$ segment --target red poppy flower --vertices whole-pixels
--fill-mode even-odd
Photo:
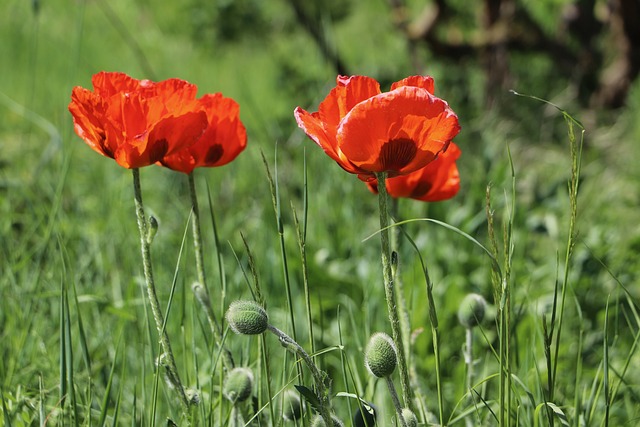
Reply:
[[[166,156],[191,145],[201,136],[207,126],[207,114],[199,108],[194,108],[197,87],[183,80],[171,79],[155,83],[148,80],[137,80],[122,73],[100,72],[92,77],[93,91],[80,87],[75,87],[72,92],[72,100],[69,106],[69,110],[73,116],[75,131],[91,148],[103,155],[114,159],[120,165],[129,169],[143,167],[154,163]]]
[[[433,161],[423,168],[407,175],[399,176],[386,179],[387,192],[394,198],[405,197],[428,202],[442,201],[453,197],[459,191],[460,185],[460,179],[458,169],[455,162],[459,157],[461,152],[457,145],[451,142],[447,150],[438,155],[437,159]],[[378,191],[378,182],[375,180],[367,183],[370,190],[376,194]]]
[[[432,77],[412,76],[392,84],[390,92],[381,93],[377,80],[363,76],[337,77],[337,85],[321,103],[318,112],[310,113],[297,106],[294,113],[299,127],[347,172],[357,174],[363,181],[370,181],[375,178],[376,173],[387,172],[389,176],[404,175],[422,168],[435,159],[439,153],[444,151],[460,129],[457,117],[445,101],[433,95],[434,86]]]
[[[224,165],[234,160],[241,151],[246,147],[247,141],[246,129],[239,118],[239,106],[233,99],[224,97],[219,93],[214,94],[208,94],[197,100],[197,105],[206,112],[209,124],[202,136],[191,146],[183,149],[171,155],[165,156],[159,163],[171,169],[189,174],[197,167],[211,167]]]

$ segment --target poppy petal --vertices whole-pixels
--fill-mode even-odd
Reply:
[[[363,172],[356,167],[349,161],[340,157],[336,151],[335,133],[328,133],[319,117],[319,113],[309,113],[298,106],[294,111],[294,115],[299,126],[307,135],[311,139],[324,150],[325,153],[335,161],[344,169],[350,173],[358,173]]]
[[[379,84],[375,79],[365,76],[352,76],[350,77],[338,76],[337,81],[337,85],[329,94],[319,106],[319,118],[324,124],[327,131],[334,133],[339,125],[340,121],[345,117],[347,113],[359,103],[381,93]]]
[[[434,93],[434,81],[432,77],[428,76],[410,76],[406,78],[392,84],[391,89],[392,91],[400,87],[407,86],[419,87],[424,89],[433,95]]]
[[[107,98],[119,93],[125,92],[125,93],[138,91],[140,87],[140,80],[131,77],[122,72],[103,72],[96,73],[92,78],[92,82],[94,87],[94,92],[99,96],[103,98]]]
[[[203,146],[207,149],[202,151],[198,164],[204,166],[221,166],[232,161],[246,148],[247,142],[246,128],[240,119],[240,105],[234,100],[217,93],[204,95],[198,102],[204,106],[209,122],[209,126],[198,142],[197,147]]]
[[[106,108],[101,99],[88,90],[81,87],[74,87],[72,91],[72,100],[68,108],[73,117],[75,131],[89,146],[97,152],[107,157],[113,158],[113,154],[114,148],[109,146],[106,134],[104,117]]]
[[[339,161],[335,148],[336,148],[335,138],[325,130],[325,126],[319,116],[319,113],[310,113],[300,107],[296,107],[294,114],[297,124],[304,132],[334,160]]]
[[[457,118],[446,102],[430,94],[426,89],[410,86],[403,86],[393,91],[375,96],[356,105],[342,120],[337,133],[338,155],[348,159],[357,167],[373,173],[388,172],[392,175],[405,174],[421,168],[435,159],[438,153],[444,150],[460,129]]]
[[[434,202],[449,199],[456,195],[460,188],[460,178],[458,169],[455,162],[459,157],[461,152],[457,145],[452,142],[445,152],[441,153],[435,160],[428,164],[423,168],[409,174],[386,179],[386,185],[388,193],[395,198],[405,197],[428,202]],[[378,183],[375,179],[367,183],[368,189],[377,195],[378,190]]]
[[[129,140],[118,147],[115,157],[117,163],[126,168],[137,168],[158,162],[164,157],[193,144],[203,133],[208,123],[205,112],[201,111],[187,113],[181,116],[170,116],[157,123],[147,134],[141,135],[139,139]]]
[[[148,116],[150,123],[169,114],[178,115],[195,108],[195,99],[197,95],[197,86],[182,80],[173,78],[156,83],[145,81],[151,84],[142,90],[141,95],[148,100]]]
[[[194,144],[171,155],[165,156],[159,163],[174,170],[189,174],[197,167],[208,167],[221,166],[233,160],[245,149],[247,142],[246,130],[239,118],[239,106],[233,99],[223,97],[220,93],[208,94],[197,100],[198,107],[207,114],[208,122],[207,128]]]
[[[446,151],[440,154],[438,158],[421,169],[408,175],[387,179],[387,188],[390,194],[394,197],[409,197],[418,200],[430,202],[445,200],[451,198],[459,191],[460,185],[460,179],[458,169],[455,162],[460,155],[460,149],[452,142]]]

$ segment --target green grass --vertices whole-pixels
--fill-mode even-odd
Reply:
[[[197,84],[202,93],[219,91],[238,100],[249,135],[249,148],[227,167],[196,171],[209,291],[215,317],[221,320],[230,301],[262,295],[272,324],[295,338],[332,378],[332,405],[346,424],[360,406],[350,393],[376,405],[380,426],[395,425],[394,410],[385,384],[366,373],[362,354],[372,332],[389,332],[377,236],[364,240],[379,230],[377,199],[356,178],[345,173],[297,129],[292,110],[299,105],[314,111],[336,78],[307,34],[292,24],[292,12],[283,1],[259,6],[269,35],[243,34],[233,41],[197,31],[192,11],[200,2],[120,1],[41,2],[37,15],[29,2],[8,0],[0,9],[0,192],[0,425],[151,425],[188,422],[163,377],[154,370],[159,348],[144,289],[130,172],[95,154],[74,133],[67,107],[73,85],[89,86],[91,74],[103,70],[122,70],[136,77],[183,78]],[[581,111],[561,94],[563,82],[544,77],[550,66],[542,60],[519,59],[514,66],[522,86],[513,89],[551,99],[587,125],[577,194],[568,191],[573,162],[566,122],[557,110],[532,100],[504,93],[504,108],[487,111],[483,105],[480,70],[441,62],[424,53],[436,79],[437,91],[459,115],[463,129],[456,141],[464,153],[459,162],[463,188],[453,200],[431,204],[398,200],[396,220],[431,219],[404,223],[398,241],[399,269],[409,313],[413,364],[423,398],[419,405],[439,420],[439,396],[445,423],[462,425],[467,414],[475,425],[560,425],[635,425],[640,417],[639,356],[640,322],[638,192],[640,85],[634,84],[627,107],[615,114]],[[175,291],[166,325],[182,381],[199,394],[201,402],[189,415],[195,425],[228,425],[236,411],[222,396],[221,356],[205,314],[190,289],[197,277],[191,236],[189,186],[185,176],[153,166],[140,171],[146,210],[160,220],[152,254],[161,305],[166,309],[173,283]],[[402,37],[392,29],[384,2],[353,1],[346,19],[325,19],[326,30],[352,70],[390,83],[412,73]],[[294,425],[280,422],[281,394],[295,385],[313,386],[310,372],[272,336],[243,337],[224,329],[223,340],[238,365],[253,369],[255,405],[241,405],[237,411],[263,425]],[[475,390],[469,398],[463,350],[465,331],[456,318],[459,302],[469,292],[481,293],[491,304],[487,319],[473,332]],[[492,262],[478,242],[494,255],[509,288],[509,304],[501,311]],[[438,323],[433,333],[423,261],[427,266]],[[441,389],[438,393],[433,337],[439,335]],[[275,211],[263,153],[277,188]],[[486,215],[487,185],[491,186],[492,233]],[[312,342],[307,319],[314,325]]]

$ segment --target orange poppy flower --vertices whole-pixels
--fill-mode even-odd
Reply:
[[[399,176],[386,179],[387,192],[394,198],[405,197],[428,202],[433,202],[445,200],[453,197],[459,191],[460,185],[460,179],[456,161],[459,157],[461,153],[460,149],[455,143],[451,142],[447,150],[438,155],[436,159],[423,168],[407,175]],[[378,190],[378,182],[376,180],[366,183],[372,192],[377,194]]]
[[[211,167],[224,165],[235,159],[239,153],[245,149],[247,142],[246,130],[239,117],[239,106],[233,99],[224,97],[219,93],[214,94],[208,94],[197,100],[197,105],[206,112],[209,124],[202,136],[191,146],[181,150],[160,160],[160,164],[174,170],[189,174],[197,167]]]
[[[197,87],[185,81],[177,79],[169,79],[157,83],[147,80],[138,80],[117,72],[100,72],[92,77],[93,91],[80,87],[73,88],[69,110],[73,116],[75,132],[93,149],[104,156],[112,158],[121,166],[129,169],[143,167],[154,163],[166,156],[195,143],[207,127],[207,114],[199,108],[194,108]]]
[[[390,92],[381,93],[379,83],[372,78],[364,76],[338,77],[336,86],[320,104],[318,112],[310,113],[297,106],[294,113],[299,127],[346,171],[355,174],[364,181],[372,181],[377,173],[387,172],[389,176],[405,175],[424,167],[444,151],[460,130],[458,118],[445,101],[433,95],[434,86],[432,77],[412,76],[392,84]]]

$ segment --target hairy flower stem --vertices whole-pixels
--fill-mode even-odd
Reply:
[[[229,350],[223,346],[222,337],[222,333],[220,325],[216,318],[210,302],[204,267],[204,259],[201,233],[199,209],[193,172],[188,177],[190,197],[192,206],[192,228],[198,281],[201,285],[201,289],[195,286],[193,288],[196,298],[205,311],[212,332],[216,343],[221,352],[223,364],[225,369],[229,370],[233,368],[234,364],[232,356]]]
[[[393,403],[397,413],[400,423],[403,427],[407,427],[407,424],[402,413],[402,406],[400,402],[394,385],[390,375],[385,377],[385,380],[390,393],[392,398]]]
[[[140,183],[139,168],[132,169],[133,174],[134,196],[137,220],[140,235],[143,266],[148,295],[159,338],[168,372],[167,377],[178,394],[179,400],[183,406],[183,410],[188,414],[189,404],[189,400],[180,381],[168,335],[165,330],[164,325],[165,320],[161,310],[155,287],[151,260],[150,243],[148,236],[148,225],[143,206]]]
[[[386,172],[376,173],[378,184],[378,191],[381,237],[381,246],[382,262],[385,291],[385,295],[387,303],[393,338],[397,348],[398,363],[403,397],[405,406],[415,412],[413,401],[413,392],[410,383],[405,355],[405,347],[403,341],[401,326],[396,300],[392,270],[389,234],[388,194],[386,188]]]
[[[466,388],[469,395],[469,399],[472,404],[474,400],[472,392],[473,378],[473,332],[471,328],[466,328],[466,340],[464,354],[464,358],[467,369],[466,384]],[[465,418],[465,422],[467,427],[473,427],[473,422],[470,415]]]
[[[330,399],[329,388],[327,383],[328,379],[327,375],[319,369],[310,356],[299,344],[285,333],[273,325],[269,324],[266,328],[272,333],[277,336],[282,346],[288,350],[293,352],[304,361],[313,376],[316,388],[316,394],[320,403],[320,414],[327,426],[332,426]]]

